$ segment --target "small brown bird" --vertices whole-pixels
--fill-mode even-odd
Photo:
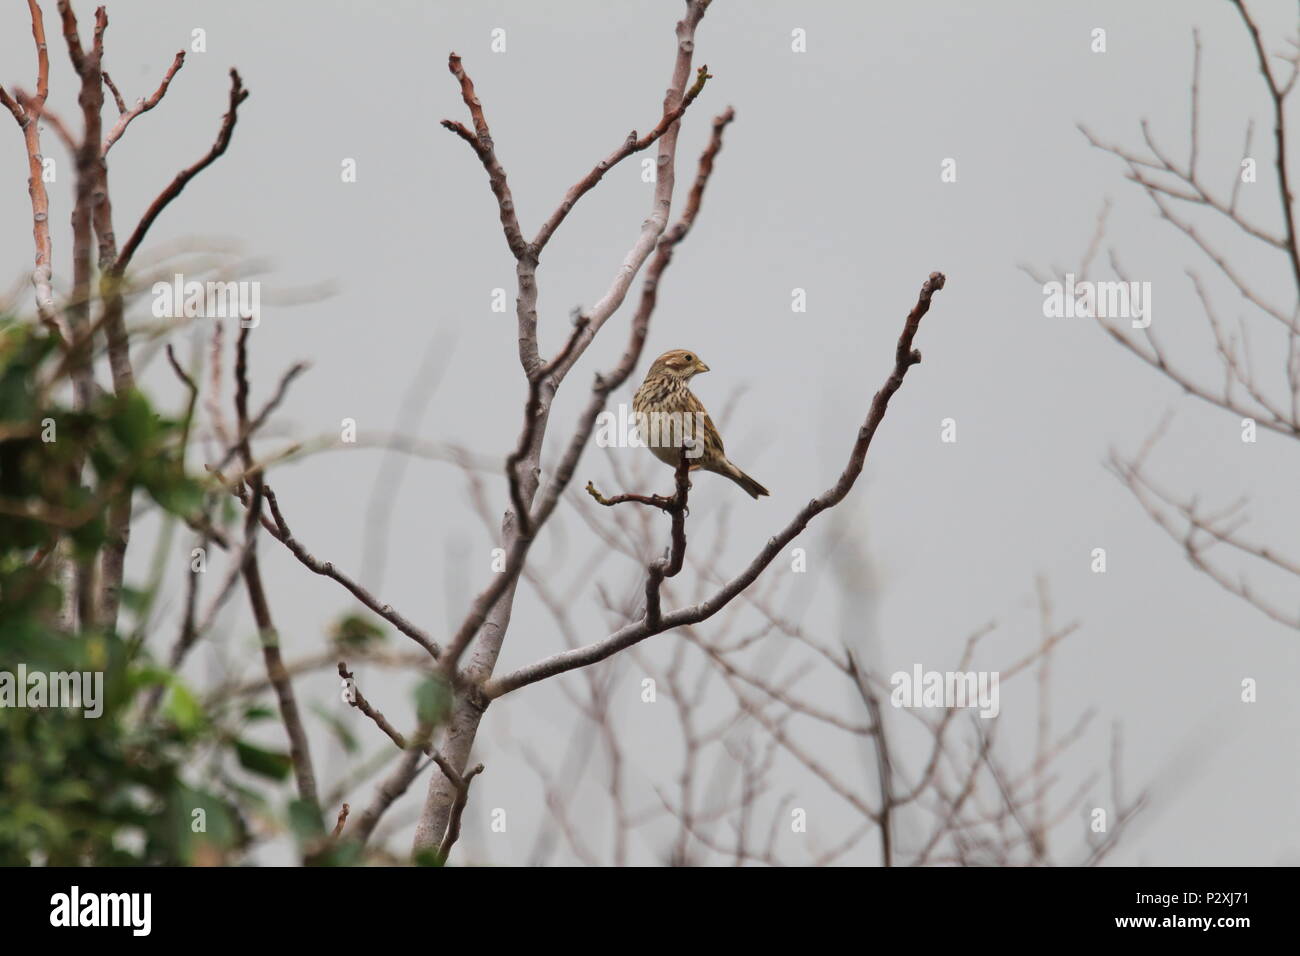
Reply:
[[[678,349],[666,352],[654,361],[633,399],[633,407],[641,437],[658,459],[675,468],[680,461],[681,447],[687,444],[691,470],[701,469],[723,475],[736,483],[754,498],[769,495],[769,491],[727,459],[722,439],[704,407],[688,387],[689,380],[696,374],[709,371],[709,367],[693,352]],[[691,445],[701,439],[702,452]]]

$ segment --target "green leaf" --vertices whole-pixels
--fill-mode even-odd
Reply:
[[[445,864],[437,848],[428,847],[420,849],[414,854],[413,859],[414,864],[419,867],[441,867]]]
[[[151,596],[147,591],[123,585],[120,592],[122,606],[134,613],[138,613],[148,607]]]
[[[319,855],[314,861],[317,866],[347,867],[356,865],[362,862],[364,847],[358,842],[347,840],[343,840]]]
[[[139,390],[132,390],[119,398],[109,423],[112,432],[128,452],[135,456],[144,456],[149,450],[157,431],[155,414],[146,397]]]
[[[422,681],[415,689],[415,694],[418,718],[422,722],[439,724],[443,722],[450,710],[451,694],[447,685],[441,677],[431,676]]]
[[[292,768],[290,757],[285,753],[271,751],[258,747],[243,740],[236,740],[235,745],[239,762],[245,769],[255,774],[277,780],[285,780],[289,775]]]
[[[149,487],[150,492],[156,502],[167,511],[181,517],[193,516],[202,509],[204,493],[200,484],[182,473],[176,472],[161,480],[153,483]]]
[[[202,727],[204,719],[203,711],[198,701],[184,683],[177,679],[172,682],[165,711],[167,715],[180,731],[187,736],[194,733]]]
[[[324,825],[318,810],[305,800],[295,799],[289,803],[288,814],[289,826],[294,835],[300,843],[309,843],[325,835]]]
[[[374,620],[359,614],[345,614],[336,620],[331,629],[331,639],[336,643],[353,648],[362,648],[374,641],[386,638],[385,630]]]
[[[135,690],[158,685],[165,685],[171,682],[173,676],[172,672],[162,667],[150,664],[144,664],[132,669],[128,675],[131,689]]]

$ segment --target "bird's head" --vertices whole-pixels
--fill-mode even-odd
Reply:
[[[675,377],[687,381],[696,374],[710,371],[708,364],[704,363],[696,353],[686,350],[677,349],[666,352],[656,359],[650,370],[650,374],[658,373]]]

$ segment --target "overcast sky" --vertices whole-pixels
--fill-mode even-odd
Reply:
[[[709,513],[730,507],[730,535],[716,565],[730,575],[839,472],[921,283],[933,269],[948,275],[916,342],[925,355],[891,406],[857,488],[806,540],[810,573],[784,587],[807,629],[839,638],[832,525],[861,536],[873,571],[862,577],[882,670],[954,667],[969,632],[996,619],[978,667],[1008,666],[1036,642],[1035,576],[1048,580],[1059,620],[1081,622],[1056,659],[1058,726],[1095,706],[1098,722],[1063,764],[1071,781],[1105,765],[1112,721],[1123,725],[1129,789],[1154,780],[1153,805],[1111,861],[1128,864],[1300,863],[1297,758],[1299,637],[1199,575],[1103,465],[1112,447],[1132,453],[1169,410],[1176,416],[1152,466],[1177,489],[1215,503],[1251,495],[1254,535],[1281,547],[1297,541],[1296,445],[1268,432],[1243,445],[1238,420],[1185,397],[1084,319],[1044,318],[1042,289],[1018,268],[1078,265],[1107,196],[1114,200],[1106,240],[1133,278],[1152,283],[1153,328],[1210,383],[1221,379],[1185,268],[1214,269],[1153,212],[1116,159],[1089,147],[1075,124],[1136,148],[1144,116],[1158,142],[1185,156],[1194,27],[1204,43],[1202,171],[1225,194],[1232,186],[1247,121],[1254,116],[1261,167],[1271,161],[1267,97],[1246,34],[1228,2],[878,3],[715,0],[697,33],[696,60],[715,74],[684,121],[678,157],[678,206],[715,113],[737,109],[697,224],[664,279],[645,354],[689,347],[713,368],[694,388],[712,410],[745,389],[723,424],[729,455],[773,492],[755,503],[711,475],[694,481],[692,548],[709,553]],[[206,30],[207,52],[192,54],[160,108],[139,119],[110,156],[119,236],[174,172],[207,150],[227,103],[227,67],[238,66],[250,93],[229,151],[157,221],[148,248],[183,239],[238,240],[247,256],[270,259],[264,296],[330,281],[335,293],[311,305],[267,305],[252,344],[257,396],[292,362],[311,361],[276,417],[278,435],[318,436],[353,417],[363,437],[398,430],[412,380],[443,370],[415,433],[502,460],[515,441],[524,397],[513,314],[490,310],[495,287],[513,301],[513,267],[482,168],[465,144],[437,126],[444,116],[468,121],[445,55],[460,52],[482,99],[526,232],[532,233],[570,185],[633,130],[655,125],[672,63],[677,2],[113,2],[106,65],[128,100],[147,93],[196,27]],[[439,634],[489,579],[492,546],[455,467],[413,460],[393,493],[383,569],[367,567],[385,600]],[[549,760],[563,753],[575,720],[557,688],[539,685],[505,699],[488,713],[465,842],[477,862],[526,862],[538,831],[536,777],[518,753],[524,743]],[[539,328],[544,353],[562,345],[572,310],[601,296],[651,205],[636,158],[615,169],[566,221],[541,261]],[[324,454],[270,473],[292,527],[316,555],[359,571],[383,453],[362,449]],[[275,614],[292,656],[315,651],[348,596],[267,540],[262,547]],[[32,255],[22,139],[12,127],[0,137],[0,252],[15,283]],[[623,308],[573,373],[552,414],[552,442],[567,436],[591,377],[621,352],[631,308]],[[557,629],[525,589],[501,661],[515,667],[564,646]],[[0,14],[0,81],[31,87],[34,65],[25,12]],[[611,561],[578,591],[575,623],[586,642],[609,631],[595,585],[626,589],[636,569]],[[628,729],[642,779],[670,780],[668,716]],[[536,556],[566,587],[596,540],[569,508],[561,559],[546,541]],[[1034,694],[1005,687],[1001,719],[1011,754],[1032,744]],[[374,669],[363,688],[401,727],[410,723],[409,678]],[[1266,299],[1294,301],[1284,264],[1233,240]],[[76,98],[51,1],[52,108],[74,121]],[[227,619],[230,653],[260,667],[252,624],[241,602]],[[1293,5],[1255,3],[1270,48],[1282,49]],[[50,219],[66,226],[71,166],[47,133],[47,151],[61,163]],[[1271,229],[1278,223],[1272,182],[1264,173],[1243,199]],[[161,402],[178,408],[183,396],[161,361],[143,376]],[[591,449],[576,478],[613,486],[607,455]],[[319,720],[311,726],[327,776],[346,769]],[[303,681],[301,695],[332,708],[335,680]],[[487,832],[492,807],[516,808],[508,834]],[[186,673],[200,683],[219,657],[200,648]],[[67,284],[70,238],[56,230],[56,273]],[[130,572],[142,579],[150,553],[139,531]],[[835,821],[844,807],[811,792],[805,799]],[[495,515],[507,505],[502,482],[486,486]],[[644,473],[668,491],[670,474],[647,459]],[[1239,702],[1245,677],[1259,681],[1258,703]],[[1226,316],[1247,308],[1215,283]],[[170,645],[177,591],[157,644]],[[1089,570],[1096,547],[1107,549],[1107,573]],[[646,361],[613,401],[630,401]],[[340,181],[344,159],[356,159],[357,183]],[[807,312],[791,312],[793,289],[806,289]],[[793,29],[806,30],[807,52],[791,51]],[[957,442],[940,441],[945,418],[956,420]],[[1090,50],[1096,27],[1106,29],[1107,52]],[[956,182],[940,181],[943,160],[956,160]],[[491,52],[493,29],[505,29],[506,52]],[[1273,592],[1294,608],[1294,579]],[[780,788],[807,786],[792,766]],[[372,754],[384,744],[357,726]]]

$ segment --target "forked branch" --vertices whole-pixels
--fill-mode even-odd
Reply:
[[[824,493],[808,502],[780,532],[769,540],[749,565],[706,600],[671,612],[652,622],[647,618],[627,625],[604,639],[577,649],[562,652],[486,682],[483,689],[485,697],[491,700],[524,686],[602,660],[651,636],[673,628],[700,622],[714,615],[756,580],[787,544],[800,534],[815,516],[839,503],[849,492],[862,470],[872,439],[884,417],[891,399],[901,386],[908,370],[921,361],[921,353],[912,346],[921,320],[929,310],[933,295],[945,286],[945,276],[935,271],[923,284],[917,301],[907,318],[897,344],[893,370],[883,386],[875,395],[846,465],[837,482]]]

